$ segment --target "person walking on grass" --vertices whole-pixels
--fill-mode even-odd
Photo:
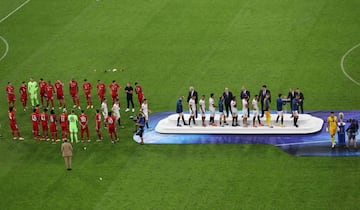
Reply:
[[[65,166],[68,171],[72,170],[72,161],[73,149],[71,143],[69,143],[67,139],[64,139],[64,143],[62,143],[61,148],[62,155],[64,159],[65,163]]]

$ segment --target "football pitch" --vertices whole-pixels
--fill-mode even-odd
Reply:
[[[139,82],[142,86],[152,112],[175,111],[177,97],[187,94],[189,86],[194,86],[200,95],[214,93],[217,98],[227,86],[237,97],[243,84],[250,90],[252,96],[257,94],[263,84],[268,85],[274,99],[278,93],[287,94],[290,87],[299,87],[305,96],[304,110],[359,110],[360,62],[359,13],[360,1],[353,0],[343,1],[301,1],[199,0],[77,0],[1,0],[0,5],[0,79],[3,91],[8,81],[13,83],[17,91],[22,81],[29,81],[30,77],[54,81],[60,78],[66,85],[72,76],[81,84],[85,78],[94,85],[99,78],[108,85],[114,79],[124,88],[127,82]],[[125,95],[122,88],[120,94],[122,123],[126,128],[117,130],[121,142],[112,145],[104,129],[105,142],[99,143],[94,142],[74,144],[73,171],[66,171],[60,151],[60,145],[32,140],[30,111],[22,111],[17,93],[17,121],[25,141],[12,141],[8,124],[6,93],[1,99],[0,138],[0,209],[282,209],[358,209],[359,177],[360,158],[356,157],[294,157],[273,146],[244,144],[148,145],[141,146],[133,141],[134,122],[129,119],[131,112],[124,112],[126,103]],[[85,110],[90,118],[90,129],[94,124],[95,110]],[[71,104],[69,93],[65,87],[65,97],[67,104]],[[80,90],[80,102],[85,108],[85,97]],[[101,107],[93,90],[94,106]],[[91,129],[91,139],[96,140],[96,132]],[[124,69],[124,71],[106,71],[113,69]]]

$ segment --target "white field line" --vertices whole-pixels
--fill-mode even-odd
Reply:
[[[354,83],[360,86],[360,82],[359,82],[354,79],[349,75],[348,74],[345,69],[344,66],[344,61],[345,59],[348,55],[349,54],[355,49],[360,46],[360,43],[354,46],[345,53],[342,57],[340,62],[340,66],[342,71],[344,75]]]
[[[0,61],[4,59],[6,56],[9,50],[9,46],[6,40],[6,39],[1,36],[0,35],[0,39],[5,43],[5,50],[4,54],[0,57]]]
[[[322,143],[331,142],[331,140],[326,140],[328,141],[319,141],[303,142],[289,143],[279,144],[274,145],[276,146],[285,146],[298,145],[307,144],[311,144]]]
[[[25,5],[31,1],[32,0],[26,0],[26,1],[16,8],[11,12],[3,18],[0,20],[0,24],[1,23],[4,21],[13,14]]]
[[[0,20],[0,24],[1,23],[11,16],[13,14],[20,9],[25,5],[31,1],[32,0],[26,0],[26,1],[12,11],[7,15]],[[5,38],[1,36],[0,35],[0,39],[5,43],[5,50],[4,54],[0,57],[0,61],[4,59],[8,53],[9,49],[9,45]]]

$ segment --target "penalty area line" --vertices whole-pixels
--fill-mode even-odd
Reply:
[[[27,0],[24,2],[12,11],[7,15],[0,20],[0,24],[1,23],[4,21],[20,9],[32,0]],[[9,45],[5,38],[1,36],[0,35],[0,39],[5,43],[5,50],[4,54],[0,57],[0,61],[1,61],[5,58],[8,53],[9,49]]]
[[[5,50],[4,54],[0,57],[0,61],[2,61],[6,56],[9,50],[9,45],[5,38],[4,39],[1,35],[0,38],[5,44]]]
[[[342,57],[340,62],[340,66],[343,73],[346,77],[354,83],[358,85],[359,86],[360,86],[360,82],[357,81],[350,76],[346,71],[344,65],[344,61],[345,59],[352,51],[360,46],[360,43],[354,46],[345,53]]]
[[[20,9],[25,5],[31,1],[32,0],[26,0],[26,1],[16,8],[11,12],[3,18],[0,20],[0,24],[1,23],[4,21],[13,14]]]

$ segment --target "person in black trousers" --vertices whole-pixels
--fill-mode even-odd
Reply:
[[[230,105],[231,101],[233,97],[233,95],[231,91],[229,91],[227,87],[224,90],[223,94],[224,98],[224,101],[226,113],[227,119],[229,116],[229,109],[231,112]]]
[[[302,92],[301,92],[299,88],[297,88],[295,92],[296,92],[296,95],[299,95],[299,110],[302,115],[304,112],[303,106],[304,96]]]
[[[287,100],[288,101],[290,106],[290,110],[292,110],[292,102],[295,97],[296,97],[296,93],[293,88],[290,88],[288,93]],[[290,116],[293,117],[293,115]]]
[[[195,103],[196,107],[195,118],[199,117],[198,116],[197,108],[198,106],[198,94],[196,90],[195,90],[193,86],[191,86],[190,85],[189,90],[187,101],[189,104],[189,100],[194,96],[195,96]]]
[[[124,111],[127,112],[131,109],[129,109],[130,107],[130,102],[132,106],[132,112],[136,111],[135,110],[134,108],[133,95],[133,88],[130,83],[127,83],[127,87],[126,85],[125,89],[127,101],[127,109]]]
[[[264,115],[264,101],[266,97],[266,95],[269,95],[269,99],[268,97],[269,103],[271,103],[271,94],[269,88],[268,90],[266,85],[263,85],[261,90],[259,92],[259,99],[261,107],[261,117],[260,115],[261,119]]]

